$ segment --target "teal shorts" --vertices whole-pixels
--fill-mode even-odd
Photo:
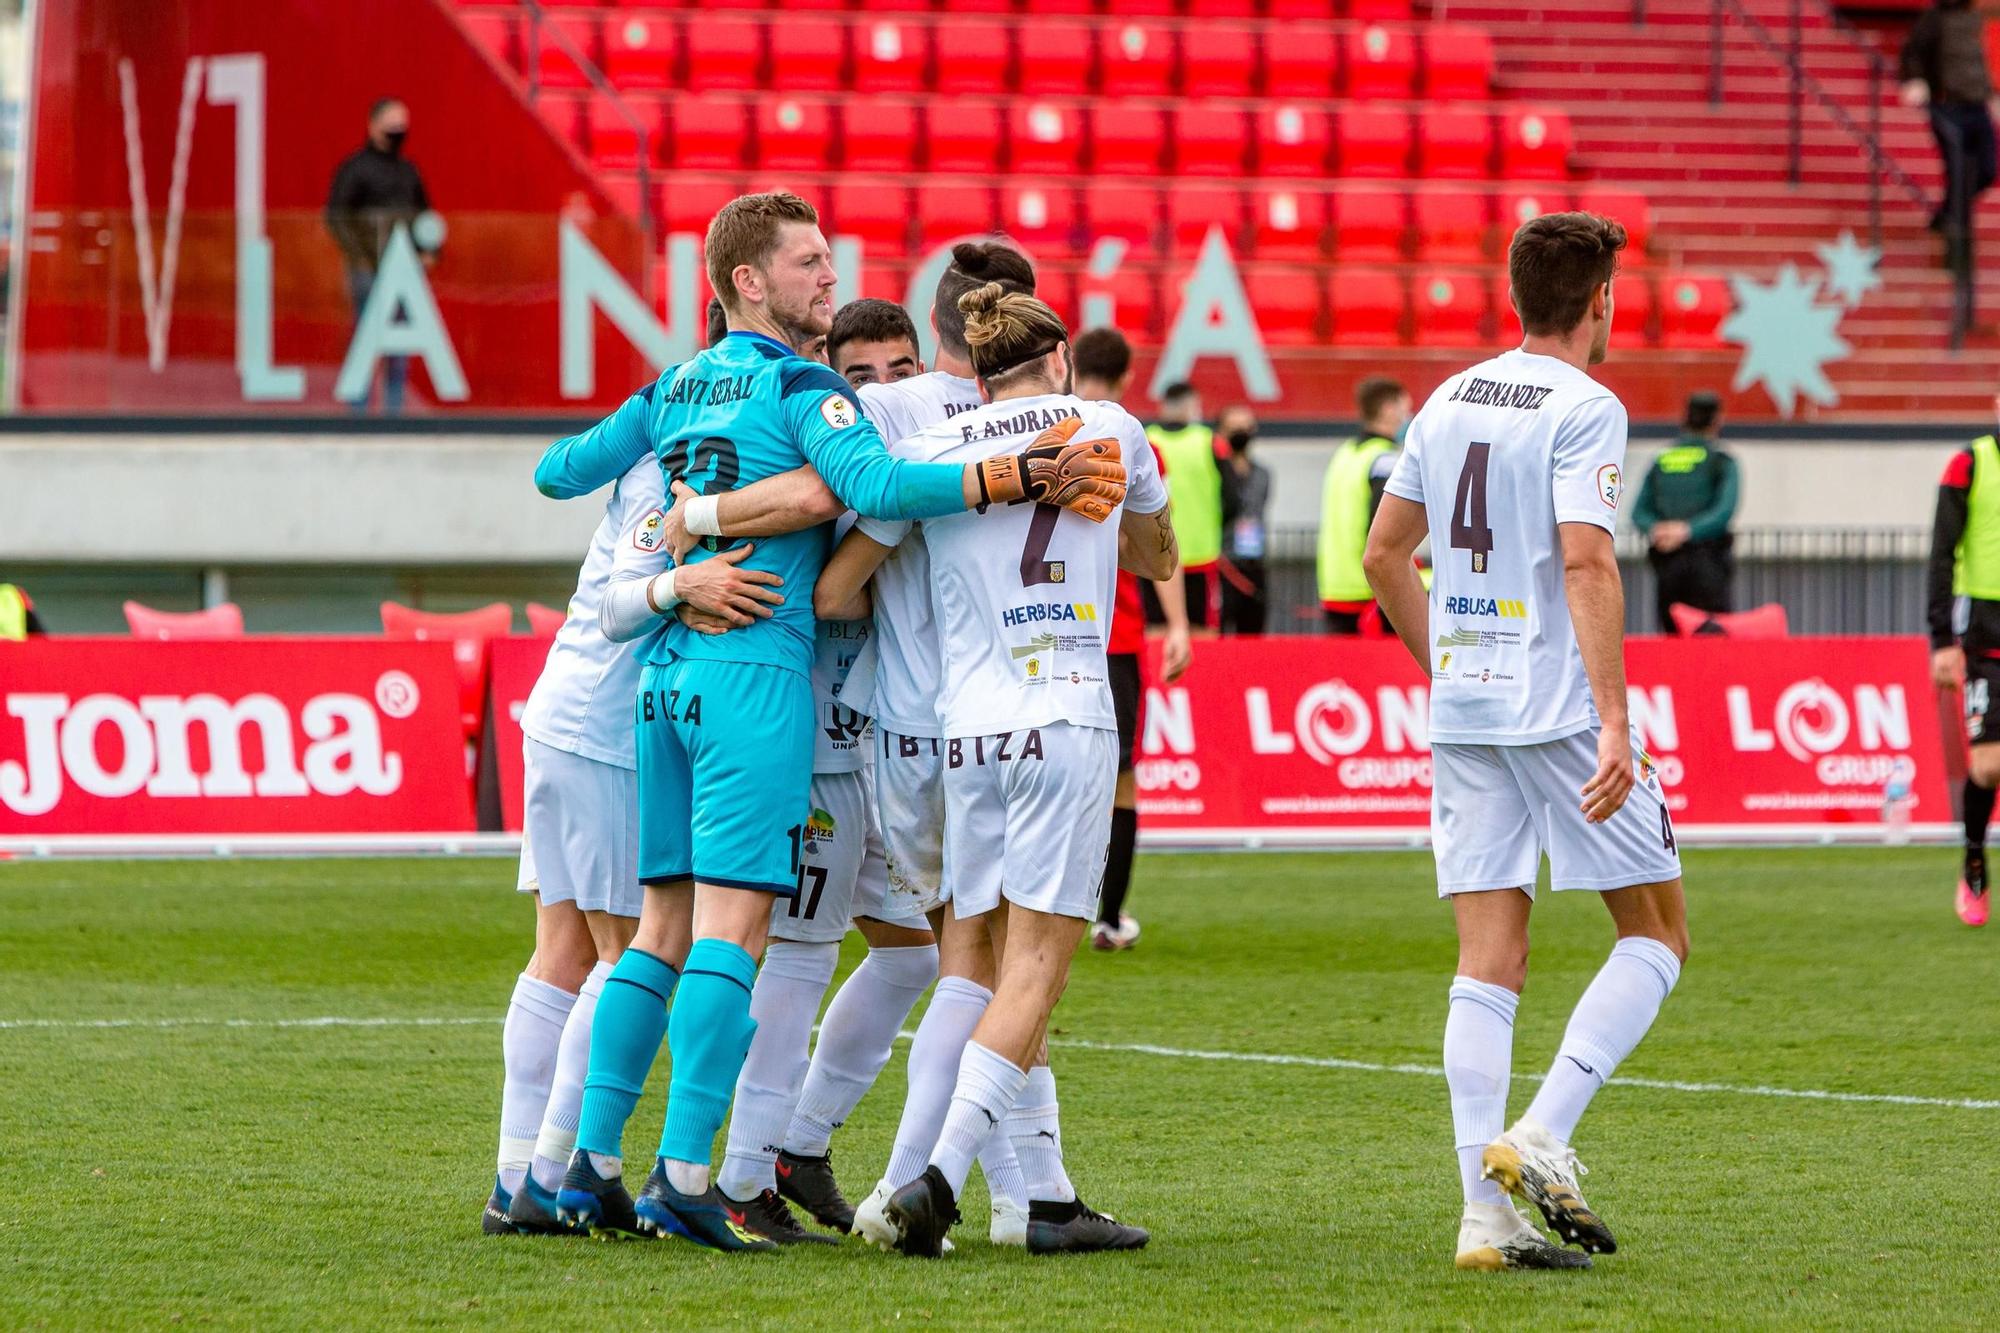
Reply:
[[[810,815],[814,701],[807,675],[772,665],[681,658],[644,667],[635,704],[639,813],[639,878],[647,884],[697,882],[792,896],[797,888],[796,835]]]

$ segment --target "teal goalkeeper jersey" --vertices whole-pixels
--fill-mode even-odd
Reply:
[[[552,444],[537,469],[536,482],[543,493],[565,499],[613,481],[649,450],[657,455],[668,481],[684,481],[702,494],[718,494],[810,464],[843,502],[864,515],[892,519],[930,518],[963,511],[962,465],[913,462],[892,457],[843,377],[762,335],[734,331],[717,345],[668,370],[593,428]],[[796,533],[752,539],[756,548],[744,564],[782,577],[783,604],[768,618],[718,636],[696,634],[674,619],[641,650],[650,663],[685,658],[769,664],[809,673],[815,649],[814,586],[831,548],[833,526],[825,524]],[[688,556],[689,564],[713,557],[705,543]],[[741,543],[722,538],[724,550]]]

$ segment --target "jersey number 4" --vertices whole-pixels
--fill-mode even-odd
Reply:
[[[1462,549],[1471,552],[1471,571],[1476,574],[1486,574],[1488,557],[1494,546],[1493,531],[1488,525],[1487,488],[1488,470],[1491,447],[1490,443],[1476,442],[1469,445],[1464,465],[1458,479],[1451,520],[1450,544],[1453,549]]]

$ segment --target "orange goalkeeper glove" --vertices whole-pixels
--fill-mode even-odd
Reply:
[[[1028,501],[1057,505],[1101,524],[1125,498],[1127,478],[1118,441],[1114,437],[1074,441],[1083,421],[1075,416],[1040,434],[1032,445],[1018,454],[994,457],[976,465],[982,504]]]

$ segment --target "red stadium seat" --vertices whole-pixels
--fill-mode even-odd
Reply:
[[[459,678],[462,729],[468,739],[478,735],[483,711],[487,670],[487,646],[492,639],[506,635],[512,629],[513,613],[507,602],[495,603],[464,613],[448,614],[427,612],[385,601],[379,606],[385,636],[392,640],[449,641]]]
[[[1092,116],[1093,169],[1098,174],[1155,175],[1160,172],[1166,137],[1164,112],[1154,107],[1100,104]]]
[[[1418,156],[1423,177],[1433,179],[1482,179],[1490,174],[1493,137],[1492,120],[1486,112],[1446,106],[1426,108],[1420,115]]]
[[[1123,239],[1136,249],[1148,249],[1155,245],[1159,222],[1163,215],[1160,193],[1155,186],[1105,183],[1092,181],[1084,185],[1083,198],[1086,237],[1091,241],[1107,237]]]
[[[789,15],[770,26],[768,37],[770,52],[770,87],[788,92],[839,90],[847,86],[850,25],[845,22]]]
[[[1186,176],[1217,176],[1235,179],[1244,176],[1248,142],[1248,123],[1244,113],[1234,107],[1195,103],[1179,105],[1173,113],[1172,144],[1177,175]]]
[[[687,86],[695,92],[757,89],[761,83],[764,25],[755,19],[703,17],[687,24],[685,42],[688,63]]]
[[[864,92],[916,92],[926,86],[931,34],[930,28],[911,23],[883,19],[866,21],[857,26],[853,35],[853,86]]]
[[[643,130],[647,140],[646,159],[649,166],[656,166],[665,160],[668,138],[660,104],[628,97],[620,105],[601,95],[591,102],[587,117],[588,153],[592,162],[601,167],[634,168],[641,159],[640,134]]]
[[[1281,32],[1267,32],[1264,46],[1265,96],[1272,97],[1326,98],[1333,95],[1338,66],[1335,35],[1329,29],[1301,28]]]
[[[722,98],[700,97],[682,97],[672,103],[672,165],[683,170],[730,170],[742,167],[747,136],[746,106],[741,102]]]
[[[1413,194],[1412,205],[1418,259],[1427,262],[1470,263],[1486,260],[1490,227],[1490,201],[1486,195],[1458,190],[1430,190]]]
[[[1257,257],[1267,259],[1316,260],[1323,257],[1328,223],[1328,195],[1316,190],[1280,188],[1251,195],[1252,227],[1251,250]]]
[[[1080,313],[1078,308],[1076,271],[1066,266],[1058,267],[1043,263],[1038,258],[1037,263],[1035,295],[1057,313],[1074,333],[1080,331]]]
[[[1244,254],[1244,200],[1234,186],[1186,185],[1170,187],[1166,196],[1166,219],[1170,241],[1175,251],[1189,256],[1198,251],[1213,227],[1220,227],[1233,256]]]
[[[1503,251],[1520,225],[1534,217],[1549,213],[1569,210],[1571,203],[1567,192],[1560,187],[1542,188],[1523,186],[1502,193],[1497,200],[1496,213],[1500,243]]]
[[[908,255],[911,212],[909,191],[897,182],[865,180],[849,176],[833,186],[829,201],[833,234],[860,241],[864,254],[904,257]]]
[[[1106,95],[1163,97],[1173,92],[1175,42],[1172,29],[1158,22],[1106,20],[1097,30],[1096,39],[1101,89]]]
[[[1187,0],[1186,11],[1190,18],[1253,18],[1259,16],[1259,6],[1255,0]]]
[[[1413,285],[1413,319],[1414,341],[1421,346],[1473,347],[1484,342],[1484,324],[1489,302],[1489,281],[1484,274],[1466,271],[1434,270],[1417,276]]]
[[[1348,19],[1356,21],[1408,21],[1412,15],[1412,0],[1346,0],[1345,15]]]
[[[599,173],[598,182],[604,191],[616,215],[637,219],[645,212],[649,212],[657,219],[660,188],[657,172],[648,182],[651,196],[643,194],[640,187],[641,183],[634,167],[632,171],[606,170]]]
[[[822,172],[828,169],[830,152],[834,144],[833,119],[830,107],[823,102],[786,97],[767,97],[756,104],[756,160],[759,167],[765,169]]]
[[[1016,31],[1019,50],[1018,87],[1022,93],[1072,96],[1088,90],[1093,48],[1092,29],[1074,24],[1039,22],[1042,7],[1037,5],[1038,21],[1021,25]]]
[[[1339,173],[1345,177],[1400,178],[1407,174],[1411,143],[1410,117],[1406,112],[1384,108],[1350,105],[1343,109],[1338,120]]]
[[[1550,108],[1512,108],[1503,114],[1501,129],[1501,173],[1509,180],[1562,179],[1568,175],[1568,158],[1573,142],[1571,125],[1565,112]]]
[[[931,13],[934,8],[933,0],[880,0],[880,3],[873,3],[867,7],[871,9],[886,12]]]
[[[1333,270],[1327,280],[1331,344],[1338,346],[1389,347],[1400,343],[1406,310],[1406,296],[1400,277],[1389,271],[1342,266]]]
[[[925,249],[968,236],[988,236],[993,235],[996,215],[993,191],[969,181],[941,190],[920,190],[916,192],[917,214],[920,243]]]
[[[997,102],[967,98],[936,98],[926,104],[930,171],[945,173],[971,173],[992,174],[998,171],[1003,143],[1001,110]]]
[[[1013,85],[1012,46],[1009,26],[984,21],[955,19],[938,25],[935,36],[937,70],[935,86],[940,93],[1005,94]]]
[[[1044,15],[1082,16],[1093,15],[1097,12],[1096,0],[1035,0],[1034,9],[1037,17]]]
[[[694,176],[675,173],[666,180],[660,191],[660,200],[663,229],[666,234],[689,234],[702,237],[714,215],[726,204],[744,192],[739,181],[731,178]]]
[[[1180,12],[1176,0],[1103,0],[1103,7],[1106,13],[1118,18],[1139,17],[1174,17]]]
[[[1613,337],[1623,349],[1655,345],[1658,340],[1656,325],[1657,310],[1651,278],[1646,272],[1621,272],[1613,282],[1614,312]]]
[[[1337,5],[1334,0],[1266,0],[1266,14],[1271,20],[1300,19],[1324,21],[1336,18]]]
[[[1672,603],[1669,608],[1675,633],[1684,636],[1707,634],[1739,639],[1781,639],[1789,637],[1789,624],[1786,609],[1781,603],[1769,603],[1741,612],[1712,613],[1681,603]]]
[[[1411,95],[1416,73],[1416,50],[1414,40],[1409,30],[1371,25],[1363,28],[1349,30],[1342,39],[1344,62],[1344,93],[1348,98],[1408,100]]]
[[[1010,14],[1017,10],[1013,0],[941,0],[941,7],[949,13],[983,13]]]
[[[1081,274],[1076,285],[1080,323],[1084,313],[1092,308],[1094,298],[1099,301],[1108,300],[1111,306],[1109,322],[1137,342],[1150,341],[1160,333],[1162,310],[1157,275],[1136,267],[1129,263],[1108,279]]]
[[[660,90],[674,86],[677,45],[674,25],[662,18],[646,18],[635,15],[613,15],[603,24],[604,74],[618,90]]]
[[[1491,39],[1483,29],[1447,23],[1431,23],[1424,30],[1425,77],[1424,88],[1426,97],[1433,101],[1456,100],[1483,101],[1489,97],[1495,60]]]
[[[1248,28],[1205,24],[1196,29],[1183,30],[1188,37],[1183,55],[1182,93],[1187,96],[1249,97],[1253,95],[1256,72],[1256,39]]]
[[[1350,188],[1337,191],[1332,195],[1332,246],[1339,262],[1397,260],[1403,257],[1408,225],[1408,201],[1401,191]]]
[[[1577,208],[1621,222],[1627,231],[1628,247],[1620,256],[1622,264],[1635,264],[1644,262],[1651,238],[1650,203],[1643,193],[1633,190],[1591,186],[1578,191]]]
[[[1245,293],[1257,320],[1258,330],[1266,343],[1275,346],[1308,346],[1321,344],[1320,326],[1322,289],[1317,270],[1303,267],[1250,265],[1243,272]]]
[[[537,602],[529,602],[525,607],[531,634],[538,638],[554,638],[568,619],[566,611],[550,607]]]
[[[1321,177],[1327,175],[1333,132],[1327,113],[1317,109],[1281,103],[1263,105],[1257,112],[1256,127],[1258,174],[1262,176]],[[1408,156],[1406,143],[1393,174],[1401,175],[1402,158]]]
[[[235,639],[245,637],[241,608],[228,601],[195,612],[166,612],[147,607],[135,601],[123,602],[123,611],[132,635],[141,639],[167,641]]]
[[[596,24],[586,17],[552,16],[545,20],[534,58],[540,87],[547,89],[581,89],[590,87],[588,76],[568,51],[573,48],[586,59],[595,62],[600,60]],[[549,31],[552,27],[560,30],[560,36],[569,38],[567,46]],[[533,47],[535,39],[524,32],[524,47]]]
[[[1009,184],[1001,189],[1001,227],[1007,234],[1041,255],[1053,256],[1070,253],[1077,239],[1079,212],[1074,190],[1067,185]]]
[[[851,99],[843,104],[841,144],[843,167],[849,171],[910,172],[914,167],[920,135],[918,110],[914,104],[870,98]]]
[[[1723,345],[1718,328],[1734,307],[1729,286],[1719,277],[1677,273],[1662,278],[1659,294],[1660,343],[1667,348],[1712,348]],[[1614,300],[1619,293],[1614,287]]]
[[[468,14],[459,16],[459,22],[477,45],[488,51],[507,69],[517,74],[522,71],[522,55],[515,21],[511,15]]]
[[[1082,114],[1074,105],[1013,99],[1008,110],[1009,169],[1016,174],[1058,175],[1073,178],[1080,173],[1084,155],[1084,130]]]

